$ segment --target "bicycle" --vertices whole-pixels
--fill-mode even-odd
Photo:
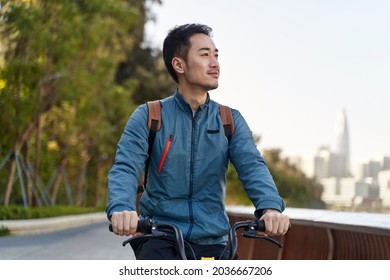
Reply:
[[[131,242],[140,238],[158,239],[167,237],[168,235],[166,231],[171,231],[174,235],[176,243],[176,248],[178,255],[181,260],[188,260],[185,251],[186,244],[195,256],[190,244],[186,243],[179,228],[172,224],[158,222],[148,218],[138,220],[137,232],[143,233],[143,235],[128,238],[121,244],[125,247],[128,243],[131,247]],[[229,232],[229,240],[221,254],[221,257],[230,246],[229,260],[233,260],[238,258],[237,252],[238,248],[238,236],[242,236],[246,238],[263,239],[268,241],[280,248],[282,248],[283,244],[265,235],[261,235],[257,233],[265,231],[265,224],[263,220],[247,220],[245,221],[238,221],[231,226]],[[238,235],[237,232],[240,228],[244,231]],[[112,232],[112,225],[110,224],[108,229]]]

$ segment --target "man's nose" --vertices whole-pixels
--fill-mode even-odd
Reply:
[[[210,62],[210,66],[213,68],[219,68],[219,63],[216,57],[211,57]]]

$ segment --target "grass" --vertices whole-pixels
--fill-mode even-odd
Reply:
[[[65,206],[55,206],[33,207],[27,207],[16,205],[9,206],[0,206],[0,220],[9,220],[32,219],[45,218],[61,216],[83,214],[92,213],[104,211],[103,207],[98,208],[92,207]],[[2,225],[0,228],[0,236],[6,236],[10,235],[10,230]]]
[[[0,206],[0,220],[7,220],[30,219],[45,218],[52,217],[68,215],[83,214],[92,213],[97,212],[104,211],[104,208],[89,207],[67,206],[55,206],[33,207],[27,207],[16,205],[12,205],[10,206]]]
[[[10,230],[7,228],[3,226],[1,226],[0,229],[0,237],[2,236],[6,236],[10,235]]]

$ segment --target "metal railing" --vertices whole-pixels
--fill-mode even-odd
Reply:
[[[239,239],[239,259],[266,260],[390,260],[390,214],[351,212],[341,212],[325,210],[286,208],[285,213],[290,217],[292,228],[285,236],[273,238],[284,244],[283,248],[280,249],[270,243],[263,240],[242,238]],[[241,220],[252,219],[254,210],[252,207],[234,207],[228,207],[228,213],[231,223]]]

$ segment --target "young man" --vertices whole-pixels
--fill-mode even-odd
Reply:
[[[180,228],[186,241],[191,244],[198,258],[203,256],[219,258],[227,241],[229,223],[224,204],[226,185],[226,174],[229,160],[233,163],[248,195],[256,208],[255,216],[264,220],[267,235],[283,235],[288,231],[289,218],[282,213],[285,207],[284,201],[280,196],[263,158],[256,147],[250,130],[245,120],[237,110],[233,110],[235,131],[229,144],[222,125],[218,104],[210,99],[208,91],[218,88],[220,69],[218,58],[218,51],[211,37],[211,28],[205,25],[195,24],[187,24],[173,28],[164,40],[163,53],[165,64],[169,73],[179,86],[172,96],[161,100],[162,126],[154,141],[146,189],[141,198],[140,207],[142,217],[150,217],[157,221],[174,224]],[[121,236],[135,235],[138,218],[136,210],[136,194],[140,175],[143,170],[148,148],[147,106],[145,104],[138,107],[130,117],[119,142],[115,161],[109,173],[108,181],[109,199],[106,212],[112,223],[114,233]],[[176,259],[176,254],[173,240],[160,239],[143,241],[135,251],[137,259]],[[228,251],[222,258],[228,256]]]

